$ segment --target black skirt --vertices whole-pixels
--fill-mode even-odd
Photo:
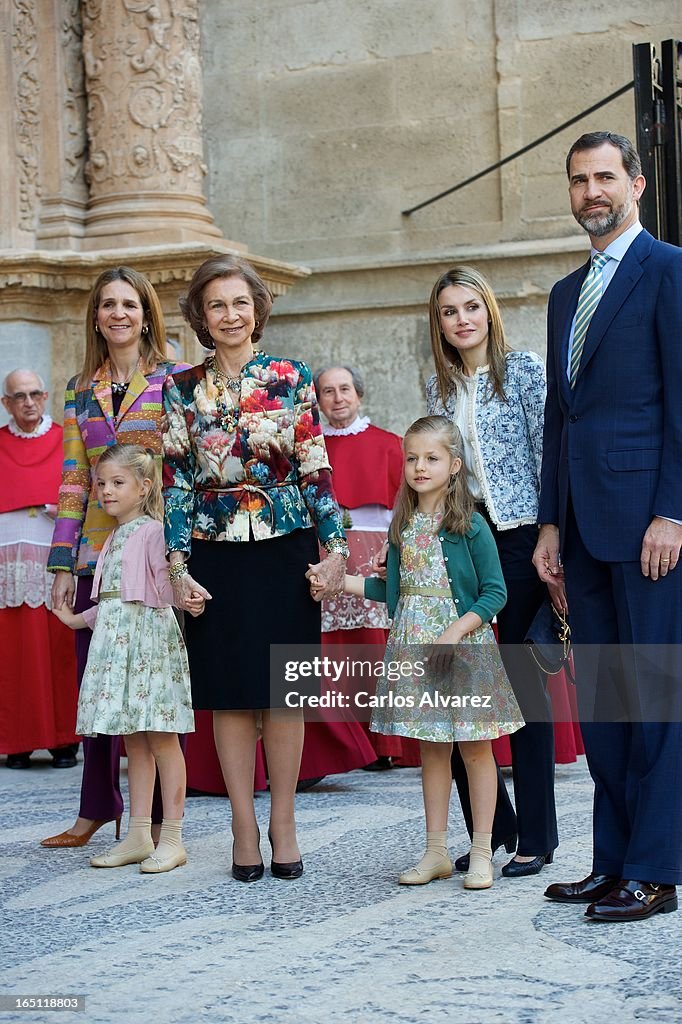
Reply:
[[[200,617],[185,616],[186,639],[191,679],[193,706],[196,710],[264,709],[282,704],[281,695],[273,700],[270,691],[270,644],[320,644],[321,606],[312,600],[305,574],[309,565],[320,561],[316,530],[306,529],[268,540],[239,542],[193,540],[188,568],[193,578],[213,595]]]

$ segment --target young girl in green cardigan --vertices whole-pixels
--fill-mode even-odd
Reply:
[[[386,579],[345,576],[345,592],[387,603],[392,623],[384,662],[412,666],[406,675],[388,672],[378,680],[370,730],[384,734],[418,738],[421,747],[423,796],[426,820],[426,852],[417,864],[399,876],[400,885],[421,885],[453,874],[447,846],[447,822],[452,781],[450,762],[453,741],[458,743],[467,771],[474,827],[469,870],[462,882],[467,889],[487,889],[493,884],[491,837],[498,779],[490,740],[520,729],[524,723],[501,661],[490,622],[505,604],[506,590],[494,539],[484,518],[477,512],[467,486],[460,431],[448,418],[428,415],[411,424],[404,438],[404,477],[390,529]]]

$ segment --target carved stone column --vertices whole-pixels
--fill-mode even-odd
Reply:
[[[163,244],[193,241],[214,241],[222,236],[206,206],[201,183],[206,172],[202,147],[202,79],[199,43],[198,0],[83,0],[82,7],[89,155],[85,170],[90,192],[83,245],[84,249],[145,244]]]
[[[86,106],[82,54],[82,32],[80,0],[42,0],[38,25],[40,53],[41,109],[40,129],[41,147],[41,198],[39,216],[36,228],[36,241],[40,247],[55,249],[79,249],[83,234],[88,195],[84,174],[86,151]]]

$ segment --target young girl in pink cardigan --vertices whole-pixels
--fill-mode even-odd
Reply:
[[[161,519],[163,512],[160,475],[151,452],[137,445],[113,445],[100,456],[94,472],[99,504],[118,524],[107,539],[98,558],[91,597],[99,604],[77,615],[65,604],[54,612],[69,628],[93,628],[87,665],[80,692],[76,730],[81,735],[125,735],[130,795],[129,833],[118,848],[90,859],[92,867],[116,867],[138,862],[143,873],[166,872],[187,862],[181,834],[186,779],[184,761],[177,734],[194,731],[188,664],[185,647],[173,610]],[[159,843],[155,850],[151,835],[151,807],[156,767],[160,778],[164,814]],[[191,614],[201,614],[204,598],[196,596]]]

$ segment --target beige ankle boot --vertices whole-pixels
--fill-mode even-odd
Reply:
[[[131,817],[129,821],[128,832],[125,839],[115,848],[102,855],[90,858],[90,865],[97,868],[112,868],[140,862],[154,853],[154,846],[151,836],[151,817]]]

